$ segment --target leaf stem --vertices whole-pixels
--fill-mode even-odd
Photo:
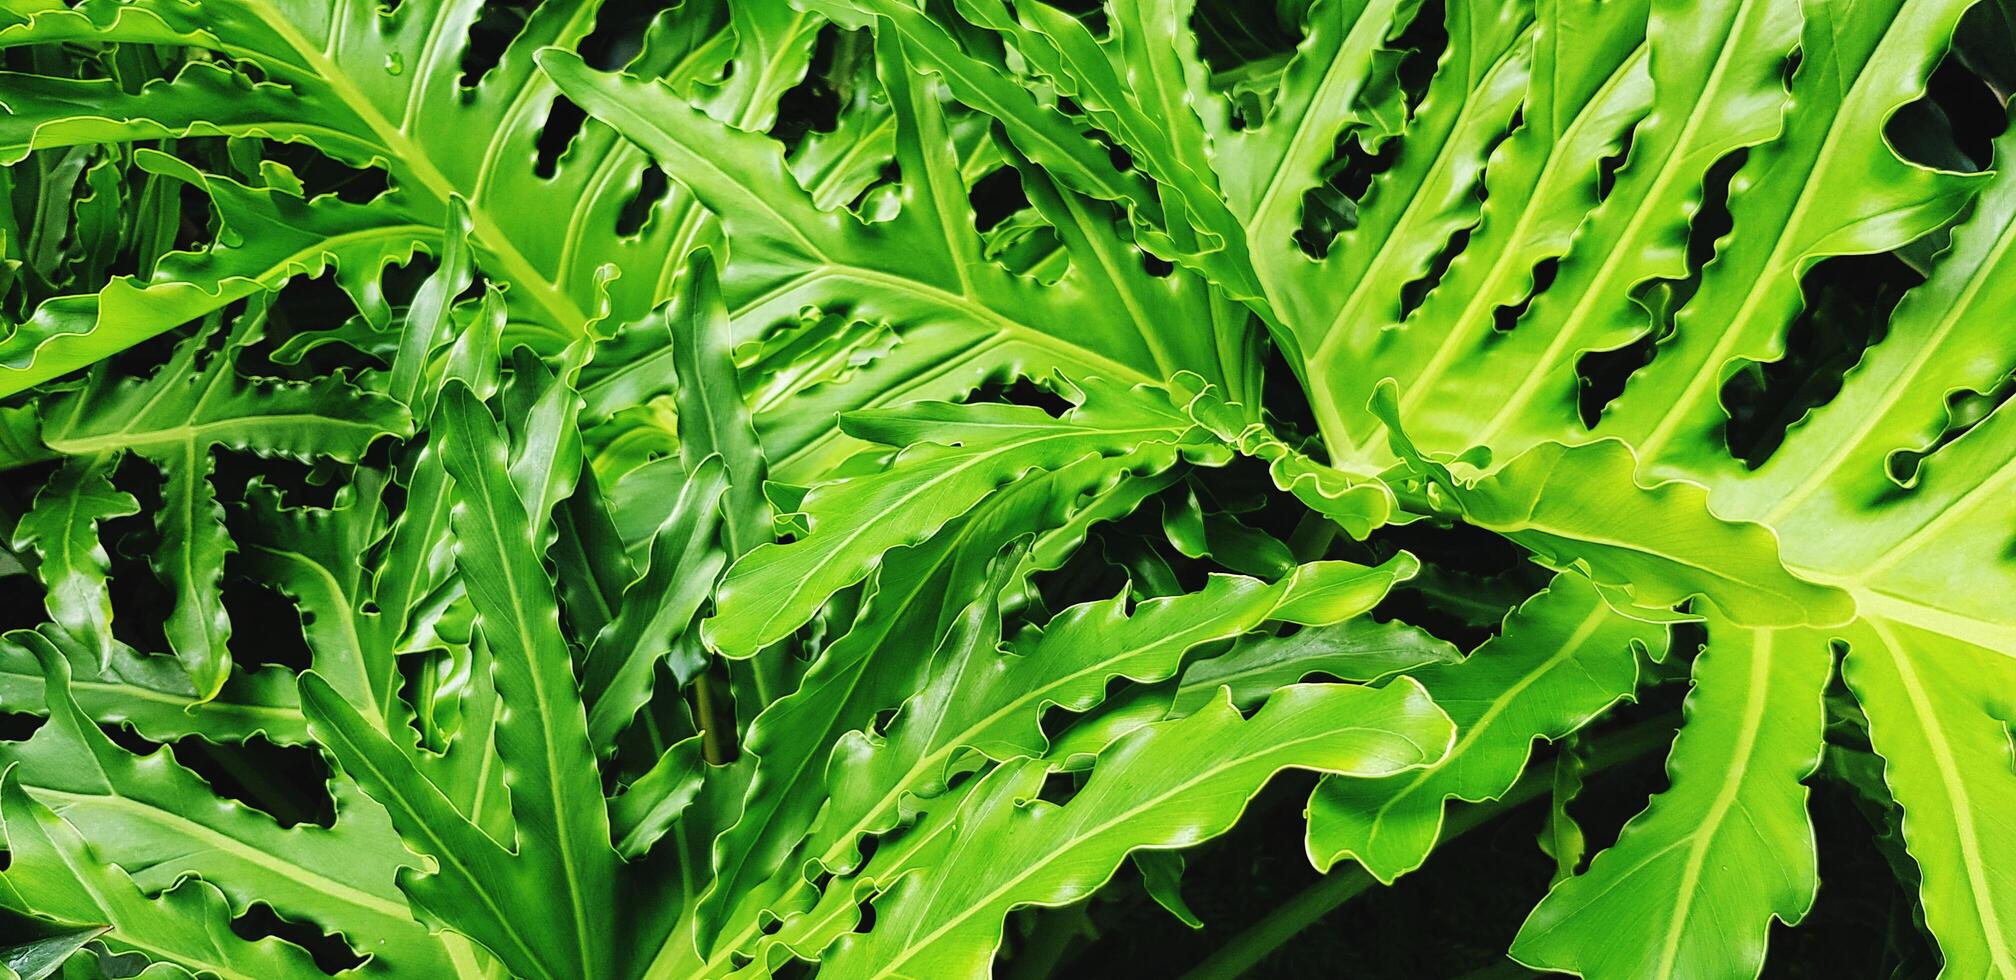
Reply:
[[[1183,976],[1182,980],[1217,980],[1242,976],[1265,957],[1377,882],[1360,864],[1353,863],[1333,871],[1264,916],[1255,925],[1237,935]],[[1637,759],[1669,743],[1678,721],[1674,715],[1666,714],[1638,723],[1611,735],[1591,752],[1586,768],[1590,774]],[[1450,813],[1441,836],[1445,843],[1543,795],[1551,786],[1551,776],[1531,769],[1501,799],[1459,808]]]
[[[732,760],[735,754],[732,708],[715,688],[715,663],[711,664],[694,678],[694,691],[697,711],[702,732],[702,757],[711,765],[723,765]]]

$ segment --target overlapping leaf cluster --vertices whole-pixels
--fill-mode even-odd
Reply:
[[[2016,976],[2016,623],[2015,180],[2000,176],[2016,17],[1996,0],[1592,0],[1045,3],[1041,0],[687,0],[657,12],[581,0],[4,0],[0,12],[0,461],[13,589],[32,600],[0,645],[0,709],[40,726],[0,745],[1,897],[20,975],[692,977],[987,975],[1000,958],[1032,976],[1090,944],[1065,913],[1119,877],[1189,923],[1176,851],[1227,833],[1279,772],[1312,771],[1304,850],[1317,871],[1394,881],[1488,808],[1554,790],[1544,845],[1561,869],[1509,948],[1520,964],[1599,977],[1756,976],[1775,920],[1798,924],[1820,892],[1809,783],[1835,780],[1865,798],[1947,976]],[[1591,859],[1568,809],[1585,777],[1672,730],[1664,788]],[[1890,263],[1884,302],[1829,290],[1861,256]],[[1295,929],[1242,935],[1203,968],[1246,966]],[[1685,707],[1623,728],[1624,706],[1682,686]]]

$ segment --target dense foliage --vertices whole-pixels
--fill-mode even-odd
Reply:
[[[1450,975],[1494,962],[1601,977],[1751,977],[1840,961],[1885,975],[2016,976],[2016,247],[2016,178],[1996,175],[2016,72],[2016,9],[1998,0],[704,0],[605,7],[594,0],[0,0],[0,508],[9,601],[0,653],[0,947],[19,976],[675,977],[1278,974]],[[1817,900],[1846,942],[1802,941]]]

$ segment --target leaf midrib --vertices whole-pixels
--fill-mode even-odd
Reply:
[[[2016,978],[2016,963],[1994,907],[1995,893],[1982,874],[1986,864],[1982,858],[1966,781],[1962,777],[1944,728],[1933,722],[1942,716],[1930,702],[1909,656],[1881,619],[1871,618],[1866,621],[1890,652],[1900,683],[1914,710],[1913,715],[1931,751],[1934,767],[1952,805],[1949,809],[1958,840],[1972,903],[1984,939],[2000,940],[1983,942],[1999,974]]]
[[[503,536],[501,522],[491,518],[481,523],[499,558],[499,571],[510,596],[516,635],[525,643],[526,673],[531,684],[546,765],[547,788],[556,823],[552,830],[562,869],[583,976],[597,976],[593,953],[595,945],[582,899],[573,838],[572,800],[556,779],[562,771],[554,736],[556,725],[552,715],[553,698],[545,688],[530,639],[547,633],[528,620],[526,606],[518,598],[524,594],[512,569],[511,546]],[[516,493],[510,486],[495,486],[496,470],[483,470],[481,491],[486,498]],[[487,414],[488,410],[472,400],[473,410]]]
[[[1687,837],[1687,850],[1676,900],[1667,922],[1656,973],[1661,978],[1673,977],[1685,926],[1711,846],[1729,809],[1735,804],[1748,780],[1750,766],[1760,735],[1772,685],[1770,675],[1776,635],[1768,629],[1753,632],[1747,700],[1730,757],[1732,762],[1699,828]]]
[[[363,890],[304,865],[277,860],[272,855],[230,835],[167,809],[135,800],[115,791],[102,794],[81,793],[40,786],[23,786],[53,810],[59,807],[52,800],[68,805],[95,806],[125,811],[180,834],[203,841],[206,845],[274,873],[278,877],[314,888],[322,895],[390,919],[403,925],[411,921],[411,911],[404,902],[396,902]]]

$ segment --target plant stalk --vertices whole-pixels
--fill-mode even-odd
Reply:
[[[694,677],[693,687],[702,733],[702,755],[708,764],[718,766],[731,761],[735,753],[733,720],[728,707],[721,696],[722,692],[715,690],[713,664]]]

